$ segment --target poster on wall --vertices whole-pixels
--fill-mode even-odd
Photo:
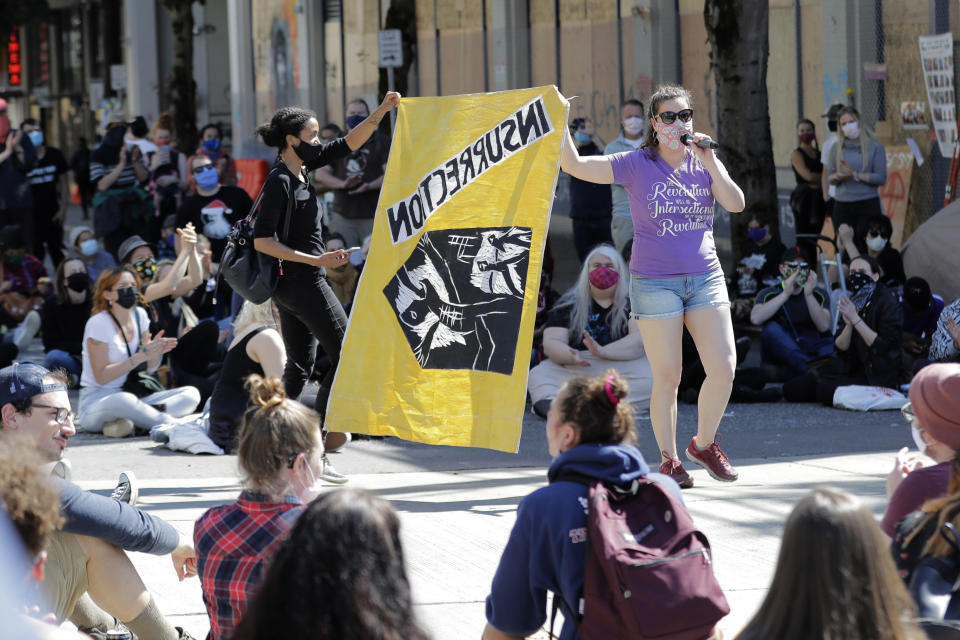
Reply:
[[[254,70],[254,85],[257,123],[267,121],[278,107],[297,103],[295,91],[300,84],[301,63],[298,54],[298,22],[295,10],[298,4],[297,0],[259,0],[252,4],[252,23]]]
[[[889,242],[892,247],[899,249],[902,243],[904,223],[909,202],[909,198],[914,162],[914,154],[909,145],[886,147],[887,169],[887,181],[878,189],[884,213],[891,221],[893,232]]]
[[[949,33],[919,37],[919,45],[928,100],[930,106],[932,122],[942,157],[952,158],[957,139],[956,105],[954,81],[953,50],[953,35]]]
[[[926,103],[921,101],[906,101],[900,103],[900,111],[902,128],[907,130],[930,129],[926,117]]]

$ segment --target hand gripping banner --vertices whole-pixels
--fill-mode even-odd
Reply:
[[[371,249],[360,280],[328,406],[326,425],[329,430],[394,436],[422,443],[482,447],[515,453],[519,444],[544,244],[558,175],[559,155],[569,105],[553,86],[485,94],[402,99],[375,220]]]

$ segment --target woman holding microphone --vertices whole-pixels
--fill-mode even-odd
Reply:
[[[687,459],[705,468],[714,479],[730,482],[738,477],[719,445],[718,426],[730,396],[736,361],[735,347],[728,296],[713,237],[713,214],[715,201],[732,213],[745,209],[744,195],[711,149],[696,145],[710,137],[694,131],[690,92],[679,86],[660,86],[650,99],[644,142],[639,149],[607,156],[580,157],[568,133],[561,155],[561,167],[566,173],[585,181],[622,184],[628,193],[634,229],[630,292],[632,316],[637,319],[653,374],[650,410],[652,426],[662,457],[660,471],[673,477],[684,489],[694,485],[678,458],[676,441],[677,391],[681,375],[683,326],[687,327],[693,337],[707,375],[699,397],[697,434],[685,449]]]
[[[330,389],[336,370],[347,322],[343,308],[326,280],[325,268],[346,264],[350,254],[343,249],[327,252],[322,239],[321,218],[314,191],[305,173],[326,165],[361,147],[375,131],[383,117],[400,102],[400,94],[387,91],[383,104],[344,137],[322,144],[318,137],[320,126],[315,113],[300,107],[284,107],[276,111],[269,122],[258,127],[256,132],[267,145],[278,149],[278,161],[264,183],[262,200],[254,231],[256,250],[281,260],[281,275],[273,299],[278,308],[282,334],[287,356],[283,379],[288,397],[298,399],[313,367],[317,340],[330,359],[331,367],[321,382],[314,407],[324,417]],[[295,199],[291,212],[288,237],[282,237],[288,201],[291,197]],[[323,477],[328,481],[341,483],[347,480],[328,466]]]

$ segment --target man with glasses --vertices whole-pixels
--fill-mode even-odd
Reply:
[[[910,402],[902,409],[903,416],[910,426],[912,438],[918,450],[915,454],[906,447],[897,452],[895,464],[886,481],[886,490],[889,502],[880,527],[887,535],[892,537],[900,520],[923,505],[926,501],[947,495],[955,457],[960,446],[960,363],[941,363],[925,367],[912,380],[909,393]]]
[[[196,557],[191,541],[167,523],[132,506],[136,499],[136,483],[131,473],[125,472],[112,498],[84,491],[64,477],[51,477],[58,492],[65,521],[64,528],[51,536],[48,546],[47,570],[42,590],[58,622],[68,618],[82,630],[102,633],[116,626],[118,619],[139,637],[169,640],[191,637],[163,617],[125,551],[137,551],[160,555],[170,554],[179,579],[196,575]],[[0,441],[25,443],[51,464],[61,461],[68,440],[76,432],[70,407],[65,376],[31,363],[21,363],[0,369]],[[102,611],[87,597],[87,593],[107,611]]]
[[[763,327],[761,337],[763,363],[785,366],[785,376],[788,380],[804,374],[812,362],[822,362],[833,353],[833,339],[829,334],[831,319],[826,293],[817,287],[817,275],[815,270],[810,268],[809,259],[804,249],[795,247],[785,251],[780,262],[781,282],[760,291],[750,314],[752,324]]]

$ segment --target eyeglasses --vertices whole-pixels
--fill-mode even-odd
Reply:
[[[671,124],[675,122],[678,117],[683,122],[688,122],[692,120],[693,116],[693,110],[689,108],[678,111],[680,112],[665,111],[653,116],[660,119],[663,124]]]
[[[56,413],[54,417],[55,421],[61,425],[65,425],[74,418],[75,414],[70,409],[48,405],[33,403],[30,407],[42,408],[56,410]]]

